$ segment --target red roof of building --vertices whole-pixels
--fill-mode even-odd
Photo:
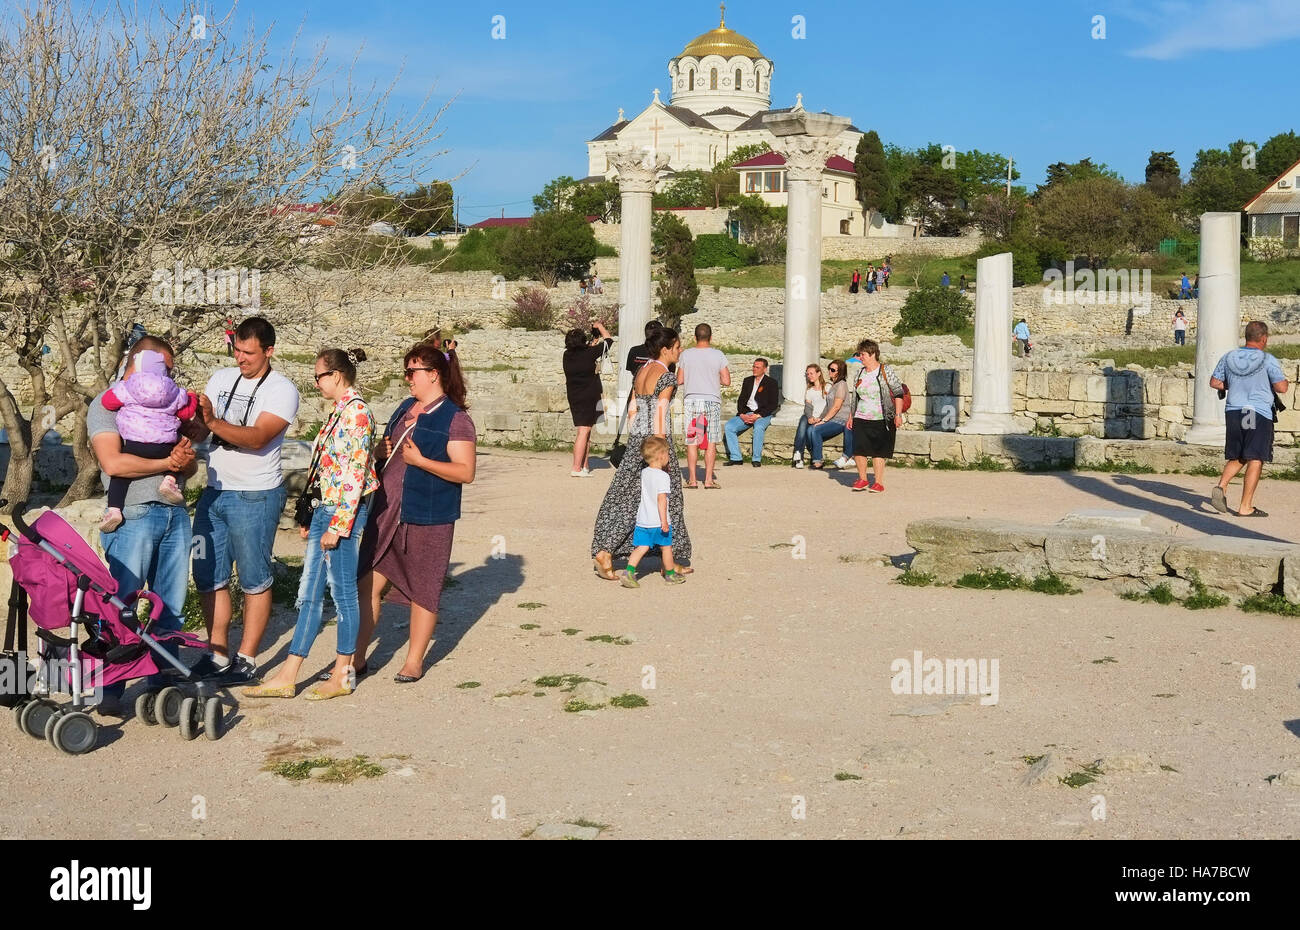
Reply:
[[[784,156],[775,152],[768,152],[737,164],[735,169],[782,166],[786,163]],[[855,175],[855,169],[853,163],[839,155],[832,155],[826,162],[826,169]]]

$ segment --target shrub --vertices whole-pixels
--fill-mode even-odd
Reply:
[[[899,337],[911,335],[955,333],[972,324],[974,308],[972,302],[954,288],[946,288],[935,285],[925,285],[911,291],[901,308],[899,321],[894,328],[894,334]]]
[[[523,328],[530,331],[548,330],[554,328],[556,313],[551,304],[550,295],[543,287],[520,288],[512,298],[513,306],[506,314],[505,323],[508,328]]]
[[[566,333],[574,328],[586,331],[593,329],[594,323],[598,321],[613,335],[617,335],[618,327],[618,310],[616,305],[595,305],[589,295],[580,295],[570,306],[559,320],[557,330]]]
[[[702,268],[723,267],[729,270],[757,263],[757,251],[754,247],[742,244],[725,234],[703,234],[696,237],[695,267]]]
[[[527,227],[514,227],[501,248],[503,272],[510,278],[530,277],[552,286],[560,280],[575,280],[588,272],[598,250],[592,229],[583,216],[571,211],[536,213]]]

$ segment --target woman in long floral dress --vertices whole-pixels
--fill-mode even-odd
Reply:
[[[671,431],[670,401],[677,386],[675,376],[668,371],[668,366],[676,362],[681,352],[680,338],[674,330],[664,329],[653,334],[647,342],[647,351],[654,357],[639,370],[633,383],[634,399],[629,414],[627,449],[606,493],[597,517],[591,548],[597,574],[607,580],[618,580],[612,565],[614,556],[627,556],[632,550],[632,540],[641,493],[642,442],[649,434],[666,438],[669,446],[670,476],[669,516],[673,531],[673,556],[682,574],[694,571],[687,563],[691,557],[691,543],[685,522],[680,462]]]

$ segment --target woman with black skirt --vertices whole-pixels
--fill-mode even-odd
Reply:
[[[588,459],[590,444],[590,435],[598,417],[597,408],[602,397],[602,387],[596,367],[602,356],[613,344],[613,338],[601,323],[595,322],[594,327],[600,337],[589,342],[590,333],[576,328],[566,334],[566,347],[562,363],[566,381],[567,396],[573,423],[578,430],[574,445],[571,477],[589,477]]]

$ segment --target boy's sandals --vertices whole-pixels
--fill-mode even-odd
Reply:
[[[274,698],[291,699],[296,696],[296,686],[291,684],[286,686],[264,685],[242,688],[241,695],[247,698]]]

